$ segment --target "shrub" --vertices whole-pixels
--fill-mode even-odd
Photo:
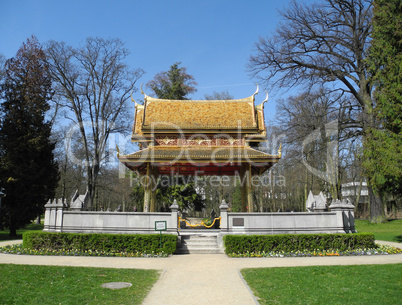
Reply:
[[[336,249],[341,251],[350,250],[361,248],[375,248],[374,238],[374,234],[368,233],[358,233],[354,234],[292,234],[270,235],[228,235],[224,236],[225,250],[226,254],[251,252],[258,253],[256,252],[285,251],[283,252],[300,251],[327,250]]]
[[[33,249],[74,250],[74,249],[83,251],[88,250],[110,252],[126,252],[157,253],[162,251],[167,254],[173,254],[176,249],[177,236],[170,234],[162,234],[162,248],[160,248],[160,234],[100,234],[94,233],[90,234],[76,233],[61,233],[39,232],[28,232],[23,234],[23,247]]]

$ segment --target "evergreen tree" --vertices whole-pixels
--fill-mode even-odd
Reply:
[[[51,124],[46,120],[45,116],[50,107],[49,103],[53,94],[51,80],[47,64],[45,62],[45,55],[35,37],[31,37],[21,47],[14,58],[7,60],[4,68],[5,74],[0,89],[2,102],[1,106],[0,137],[0,179],[5,190],[6,196],[2,201],[2,223],[10,229],[10,235],[15,237],[17,229],[22,227],[39,215],[43,213],[43,208],[47,201],[52,198],[57,182],[58,174],[57,165],[53,158],[53,151],[55,144],[50,140],[51,130]]]
[[[180,100],[185,100],[187,95],[193,93],[197,91],[195,87],[196,83],[193,76],[188,74],[185,67],[180,67],[181,63],[177,62],[171,66],[169,71],[161,72],[155,75],[154,79],[148,82],[147,86],[153,90],[157,97],[161,99]]]
[[[204,205],[204,201],[201,195],[197,193],[193,178],[187,179],[171,177],[160,177],[157,192],[157,200],[159,204],[158,209],[162,211],[166,211],[176,198],[181,209],[192,209],[198,211],[200,211]],[[186,96],[189,94],[197,91],[195,87],[196,83],[193,76],[188,74],[185,67],[179,67],[181,63],[174,63],[168,71],[161,72],[155,75],[154,79],[147,83],[147,86],[153,90],[157,98],[163,99],[180,100],[187,100]]]
[[[401,83],[402,75],[402,2],[398,0],[378,0],[374,2],[373,37],[368,60],[375,88],[374,96],[375,100],[375,106],[374,111],[379,127],[370,129],[367,133],[363,164],[370,176],[372,185],[382,194],[388,193],[398,196],[402,196],[402,87]]]

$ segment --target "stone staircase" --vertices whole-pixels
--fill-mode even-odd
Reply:
[[[195,233],[191,234],[181,234],[181,246],[176,250],[176,254],[217,254],[224,253],[223,249],[220,248],[218,244],[218,234],[206,234]]]

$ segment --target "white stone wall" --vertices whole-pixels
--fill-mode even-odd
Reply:
[[[313,233],[345,233],[351,229],[344,226],[344,211],[337,211],[333,212],[317,212],[311,213],[307,212],[281,213],[227,213],[227,227],[226,231],[229,233],[248,234],[290,234]]]
[[[221,223],[221,234],[290,234],[313,233],[348,233],[355,232],[354,221],[353,205],[339,202],[335,202],[330,206],[331,212],[290,212],[268,213],[228,213],[228,205],[223,201],[220,207]],[[50,203],[46,206],[44,231],[53,232],[102,233],[120,233],[124,234],[133,233],[160,233],[155,230],[155,221],[166,221],[167,227],[166,233],[173,233],[178,234],[178,204],[171,205],[172,212],[163,213],[153,212],[146,213],[124,212],[98,212],[76,211],[65,211],[62,203]]]
[[[159,233],[159,231],[155,231],[155,221],[166,221],[167,228],[166,233],[177,233],[177,212],[167,213],[162,213],[108,212],[69,211],[65,211],[63,207],[53,204],[48,204],[46,207],[44,231],[52,232],[89,233],[110,233],[117,234],[121,233],[125,234],[130,233]]]

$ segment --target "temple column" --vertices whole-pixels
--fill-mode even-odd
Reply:
[[[244,166],[242,166],[240,170],[240,177],[241,195],[241,211],[243,212],[247,212],[247,200],[248,202],[247,195],[247,185],[246,170]]]
[[[156,189],[157,185],[156,181],[157,177],[157,169],[154,167],[152,167],[150,171],[150,181],[151,187],[150,185],[151,190],[150,203],[150,212],[156,212]]]
[[[144,188],[144,205],[143,212],[150,212],[150,208],[152,188],[151,169],[150,163],[148,161],[147,165],[146,178],[144,182],[145,182],[143,186]]]
[[[246,182],[247,196],[248,212],[250,213],[254,212],[254,203],[252,179],[252,173],[251,166],[249,163],[246,173]]]

